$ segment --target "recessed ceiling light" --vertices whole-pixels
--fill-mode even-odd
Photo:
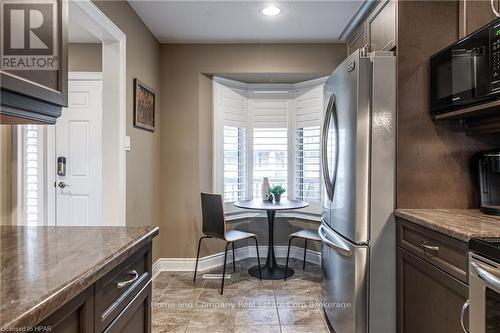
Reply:
[[[281,9],[273,5],[270,5],[268,6],[262,10],[262,13],[267,16],[275,16],[281,13]]]

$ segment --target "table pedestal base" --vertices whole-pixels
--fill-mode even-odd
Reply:
[[[265,265],[261,267],[262,273],[262,279],[265,280],[275,280],[284,279],[285,269],[285,268],[277,265],[274,267],[270,267]],[[252,267],[248,270],[249,274],[257,278],[259,278],[259,269],[257,265]],[[291,277],[294,273],[294,271],[292,268],[288,268],[286,272],[286,276],[287,278]]]

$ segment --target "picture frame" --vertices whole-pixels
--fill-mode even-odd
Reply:
[[[151,88],[139,80],[140,79],[134,78],[134,127],[154,132],[155,128],[155,122],[156,92]]]

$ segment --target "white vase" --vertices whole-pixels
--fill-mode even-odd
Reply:
[[[269,182],[268,177],[264,177],[263,179],[262,188],[261,186],[262,199],[264,202],[267,198],[267,197],[270,193],[269,188],[270,190],[270,186]]]

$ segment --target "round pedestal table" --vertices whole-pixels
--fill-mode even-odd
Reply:
[[[268,251],[265,265],[261,267],[262,271],[262,278],[270,280],[283,279],[285,274],[287,278],[293,275],[294,273],[293,269],[288,268],[285,273],[285,268],[277,264],[274,249],[274,223],[276,211],[293,210],[305,208],[309,205],[308,202],[296,200],[287,200],[283,199],[278,203],[263,202],[265,201],[254,199],[256,200],[248,200],[238,201],[234,203],[234,206],[239,208],[253,210],[266,210],[268,221]],[[249,274],[255,277],[259,278],[259,270],[257,265],[249,268]]]

